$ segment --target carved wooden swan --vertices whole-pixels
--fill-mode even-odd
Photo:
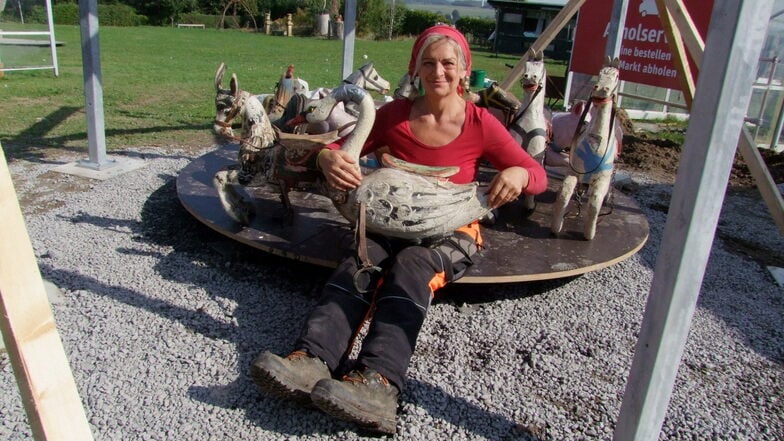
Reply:
[[[482,217],[490,211],[485,192],[476,182],[468,184],[456,184],[445,179],[458,171],[456,167],[427,167],[387,156],[382,158],[385,167],[373,170],[364,176],[360,186],[351,192],[330,195],[338,211],[349,221],[355,222],[358,216],[360,202],[366,205],[366,231],[393,237],[416,240],[449,235],[456,229]],[[375,121],[375,107],[372,99],[366,91],[353,85],[347,84],[334,89],[331,95],[315,103],[307,118],[313,122],[325,119],[337,102],[352,102],[358,105],[360,113],[357,125],[340,149],[351,153],[358,165],[361,151]]]

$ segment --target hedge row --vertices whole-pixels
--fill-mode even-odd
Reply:
[[[112,26],[137,26],[146,24],[147,20],[145,16],[137,14],[134,9],[130,6],[122,4],[101,4],[98,8],[98,19],[101,25]],[[62,25],[79,25],[80,21],[78,4],[71,3],[53,4],[52,11],[55,24]],[[39,5],[31,7],[24,16],[25,22],[32,23],[46,24],[48,19],[45,6]],[[2,19],[10,21],[19,21],[19,17],[11,14],[4,14]]]
[[[438,22],[449,23],[450,19],[445,15],[427,11],[408,9],[399,4],[394,15],[401,17],[395,24],[393,31],[395,37],[417,35],[426,28]],[[124,4],[99,4],[98,9],[98,18],[102,26],[137,26],[147,24],[148,20],[145,16],[137,14],[133,8]],[[470,41],[475,44],[483,44],[495,28],[495,20],[467,17],[459,19],[455,25],[468,36]],[[368,35],[373,35],[377,38],[387,38],[389,34],[389,19],[373,20],[372,16],[381,15],[381,11],[367,11],[366,17],[359,18],[358,30]],[[53,4],[53,15],[56,24],[79,25],[79,4],[69,3]],[[302,8],[293,13],[294,35],[311,35],[315,29],[315,16]],[[185,23],[203,24],[210,28],[218,28],[222,16],[196,13],[185,13],[180,16],[178,22]],[[36,5],[25,16],[26,21],[34,23],[46,23],[47,19],[45,7]],[[237,18],[226,16],[223,26],[227,28],[237,28],[252,27],[253,23],[245,15]],[[262,17],[257,17],[256,25],[262,30],[264,25]],[[15,20],[12,16],[4,15],[4,19]],[[388,13],[388,7],[382,11]]]

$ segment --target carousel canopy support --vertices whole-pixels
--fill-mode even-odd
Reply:
[[[674,385],[704,275],[737,145],[726,141],[740,136],[743,120],[750,99],[755,70],[749,67],[757,65],[773,1],[715,0],[701,72],[666,224],[631,368],[614,435],[616,441],[638,441],[658,439]]]
[[[144,161],[129,158],[111,159],[107,158],[104,118],[102,79],[100,60],[99,32],[97,6],[96,0],[84,0],[79,2],[81,38],[81,47],[82,51],[86,118],[87,122],[88,154],[88,159],[63,165],[55,169],[56,171],[99,180],[107,179],[144,166]]]

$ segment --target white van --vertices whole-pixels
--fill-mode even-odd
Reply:
[[[640,15],[644,17],[647,15],[658,15],[658,11],[655,0],[642,0],[639,7],[639,11]]]

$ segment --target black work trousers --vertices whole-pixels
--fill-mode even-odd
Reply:
[[[374,369],[385,377],[402,391],[409,362],[435,290],[447,283],[458,279],[471,264],[478,247],[473,238],[462,232],[455,232],[453,236],[431,247],[393,241],[382,237],[368,237],[368,257],[373,264],[382,268],[380,273],[362,273],[355,279],[359,265],[355,250],[341,262],[324,287],[320,301],[308,317],[295,347],[325,360],[332,373],[340,373],[351,349],[352,338],[368,317],[372,318],[356,360],[359,365]]]

